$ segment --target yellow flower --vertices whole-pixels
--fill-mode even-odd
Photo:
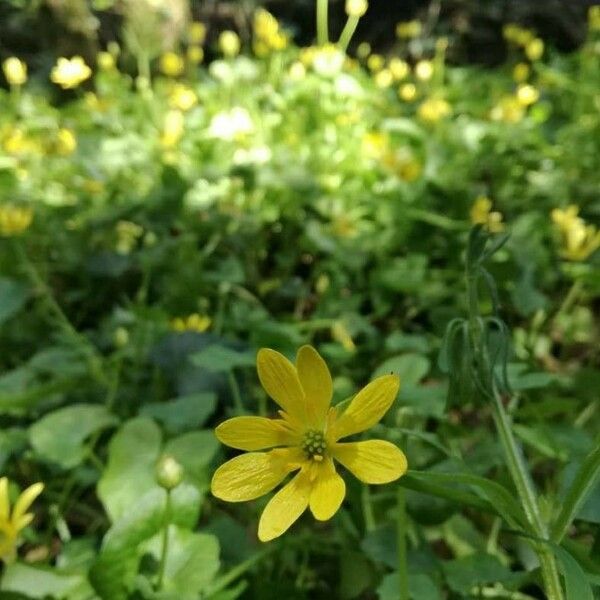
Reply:
[[[56,143],[56,150],[59,154],[64,155],[69,155],[73,153],[77,147],[77,141],[75,136],[72,130],[66,128],[62,128],[57,132]]]
[[[386,88],[391,86],[394,80],[393,74],[390,70],[386,68],[379,71],[375,74],[374,79],[376,86],[380,88]]]
[[[382,158],[387,151],[389,146],[388,136],[384,133],[376,131],[374,132],[370,132],[365,134],[362,139],[362,152],[365,157],[369,159],[374,159],[378,160]]]
[[[534,86],[527,84],[522,84],[518,86],[516,94],[517,101],[523,106],[528,106],[535,103],[539,98],[539,92]]]
[[[401,22],[396,25],[396,34],[398,38],[404,39],[408,39],[417,37],[421,34],[422,30],[422,25],[420,21],[416,20],[412,20],[407,22]]]
[[[511,95],[503,97],[492,109],[490,112],[490,118],[494,121],[500,121],[508,123],[516,123],[522,120],[525,114],[523,106],[521,105],[516,97]]]
[[[525,53],[528,58],[532,61],[536,61],[540,59],[544,52],[544,42],[539,38],[535,38],[526,43],[525,48]]]
[[[403,475],[407,468],[406,456],[389,441],[377,440],[342,443],[340,439],[365,431],[380,421],[397,397],[400,379],[395,375],[385,375],[374,380],[357,394],[344,412],[330,406],[333,392],[332,379],[326,364],[313,347],[304,345],[298,352],[295,365],[278,352],[270,349],[260,349],[257,359],[258,376],[264,389],[281,408],[278,419],[248,416],[234,417],[218,426],[215,433],[222,443],[247,452],[227,462],[216,470],[210,488],[216,497],[229,502],[249,501],[269,493],[291,473],[297,473],[271,498],[261,516],[258,528],[258,538],[265,542],[282,535],[309,507],[316,520],[329,520],[342,504],[346,490],[345,482],[336,471],[334,459],[366,484],[382,484],[392,482]]]
[[[205,24],[201,22],[193,22],[189,24],[187,33],[188,35],[188,39],[191,44],[199,45],[203,44],[206,38],[207,29]]]
[[[12,562],[16,555],[16,549],[20,531],[29,525],[35,516],[31,513],[26,513],[30,506],[43,490],[44,486],[42,483],[36,483],[29,487],[20,494],[11,513],[8,489],[8,480],[5,476],[0,479],[0,558],[6,562]]]
[[[143,227],[131,221],[122,220],[117,223],[116,228],[117,239],[116,248],[117,253],[123,255],[127,255],[133,250],[137,243],[137,241],[144,233]]]
[[[3,61],[2,66],[3,72],[8,83],[12,86],[22,86],[27,80],[27,64],[16,57],[9,57]]]
[[[275,17],[265,9],[259,8],[254,15],[253,28],[255,39],[253,46],[255,53],[259,56],[265,56],[272,50],[281,50],[287,47],[288,43],[288,38],[286,34],[281,31],[279,23]]]
[[[99,68],[106,71],[113,69],[115,66],[115,57],[109,52],[103,51],[98,53],[96,58]]]
[[[593,6],[589,8],[588,15],[588,22],[590,30],[595,31],[600,31],[600,6]]]
[[[86,64],[81,56],[75,56],[69,59],[63,57],[59,58],[56,64],[51,71],[51,81],[59,85],[64,89],[71,89],[76,87],[81,83],[89,78],[92,72],[89,66]]]
[[[187,53],[186,53],[188,61],[193,64],[198,64],[202,62],[204,58],[204,51],[202,47],[198,46],[191,46],[187,49]]]
[[[529,76],[530,72],[530,66],[526,63],[522,62],[517,64],[516,64],[513,70],[513,79],[518,83],[522,83],[526,81]]]
[[[396,81],[404,80],[409,74],[410,70],[408,63],[400,58],[394,57],[389,62],[388,67],[393,76]]]
[[[8,237],[19,235],[31,225],[33,218],[33,210],[28,207],[22,207],[11,204],[0,206],[0,235]]]
[[[431,79],[434,70],[433,63],[428,60],[419,60],[415,66],[415,74],[418,79],[424,81]]]
[[[169,99],[170,106],[185,112],[189,110],[195,106],[198,100],[196,93],[190,88],[182,84],[178,84],[173,87]]]
[[[171,51],[163,54],[160,58],[160,62],[159,64],[161,72],[165,75],[171,77],[177,77],[183,74],[185,67],[184,59],[176,53]]]
[[[166,113],[161,140],[161,144],[168,148],[176,145],[183,135],[184,131],[184,117],[182,112],[178,110],[171,110]]]
[[[331,327],[331,334],[332,338],[340,344],[346,351],[350,352],[354,352],[356,348],[355,344],[348,330],[343,321],[339,320],[335,321]]]
[[[239,52],[241,47],[240,37],[233,31],[227,30],[220,33],[218,40],[218,45],[220,50],[225,57],[232,58],[236,56]]]
[[[368,4],[367,0],[346,0],[345,7],[346,14],[350,17],[355,17],[359,18],[363,16],[366,12],[368,8]]]
[[[447,101],[440,98],[428,98],[419,107],[417,113],[422,120],[430,122],[435,122],[447,116],[451,113],[451,108]]]
[[[379,54],[371,54],[367,60],[367,65],[369,69],[373,72],[377,72],[383,68],[385,64],[385,59]]]
[[[568,260],[577,261],[584,261],[600,247],[600,232],[594,225],[587,225],[583,219],[578,216],[579,208],[574,205],[570,205],[565,210],[559,209],[554,209],[551,214],[552,219],[559,234],[561,239],[561,255]]]
[[[177,332],[183,332],[190,331],[199,333],[203,333],[209,328],[212,323],[211,318],[205,315],[201,315],[197,313],[194,313],[186,317],[180,317],[174,318],[171,322],[171,328]]]
[[[413,101],[416,97],[417,93],[417,89],[415,85],[411,83],[407,83],[399,87],[398,93],[399,97],[403,100],[409,102]]]
[[[475,201],[470,211],[470,216],[472,224],[480,224],[485,226],[491,233],[497,233],[504,230],[503,217],[501,213],[497,211],[492,211],[492,201],[485,196],[479,196]]]

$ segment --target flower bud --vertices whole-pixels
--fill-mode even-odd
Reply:
[[[157,483],[166,490],[169,491],[177,487],[182,482],[184,471],[182,466],[176,459],[169,455],[163,455],[159,460],[156,466],[155,474]]]

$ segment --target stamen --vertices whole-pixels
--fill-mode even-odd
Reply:
[[[318,461],[322,461],[327,448],[327,446],[323,432],[318,430],[309,430],[305,432],[301,447],[309,459],[312,459]]]

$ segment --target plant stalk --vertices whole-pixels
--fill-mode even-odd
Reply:
[[[408,575],[407,552],[407,542],[406,538],[407,530],[406,497],[406,490],[402,487],[397,485],[397,534],[398,556],[398,584],[399,600],[409,600]]]
[[[342,32],[338,41],[338,45],[340,49],[346,52],[352,38],[356,30],[359,21],[359,17],[355,16],[349,16]]]
[[[164,578],[168,554],[169,538],[169,524],[171,517],[171,491],[167,489],[167,493],[165,506],[163,530],[161,555],[160,560],[156,586],[158,591],[162,590],[164,583]]]
[[[329,42],[328,27],[328,0],[317,0],[316,13],[317,42],[319,46],[323,46]]]

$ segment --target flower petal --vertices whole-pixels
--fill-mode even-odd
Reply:
[[[11,519],[13,523],[17,523],[26,512],[37,497],[44,490],[44,483],[35,483],[27,488],[18,498],[15,504]]]
[[[214,474],[211,484],[211,490],[214,496],[223,500],[231,502],[239,502],[255,499],[267,493],[277,486],[290,472],[301,467],[299,452],[294,449],[280,449],[265,453],[254,452],[238,456],[221,465]]]
[[[381,420],[398,395],[400,381],[398,375],[386,375],[377,378],[359,391],[345,411],[336,420],[333,426],[333,434],[336,440],[347,436],[367,430]]]
[[[396,446],[390,442],[381,440],[369,440],[360,442],[336,444],[333,448],[334,458],[355,475],[359,480],[369,484],[382,484],[391,482],[402,476],[407,471],[407,461],[403,452]]]
[[[240,416],[228,420],[220,424],[215,431],[217,438],[224,444],[233,448],[249,451],[255,451],[280,446],[289,446],[296,445],[299,441],[298,435],[293,433],[285,421],[251,416]]]
[[[0,479],[0,520],[4,521],[8,520],[10,511],[10,502],[8,492],[8,480],[5,476]]]
[[[16,531],[20,531],[26,527],[32,522],[34,518],[34,514],[30,513],[26,513],[25,515],[21,516],[19,520],[14,522],[14,526],[16,530]]]
[[[308,506],[312,487],[308,470],[303,469],[271,499],[265,508],[259,521],[258,534],[259,539],[264,542],[269,541],[283,534],[302,514]]]
[[[314,426],[322,426],[325,420],[331,401],[333,393],[333,382],[328,368],[324,360],[312,346],[306,345],[300,348],[297,354],[296,365],[298,376],[306,397],[308,416]]]
[[[346,489],[345,482],[336,471],[332,460],[330,458],[315,466],[317,470],[310,497],[310,508],[312,513],[317,520],[324,521],[330,519],[338,510],[342,503],[345,496]]]
[[[263,348],[257,354],[257,370],[261,384],[270,397],[284,410],[304,422],[306,421],[305,400],[304,392],[300,383],[296,369],[288,359],[280,353],[268,348]]]

